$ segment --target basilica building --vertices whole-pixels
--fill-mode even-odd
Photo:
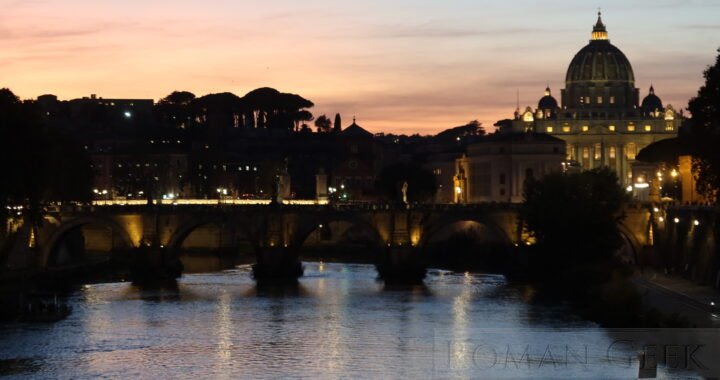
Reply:
[[[500,133],[523,132],[546,133],[565,141],[567,161],[577,161],[585,170],[607,165],[615,170],[623,186],[632,183],[632,173],[631,166],[639,150],[656,141],[676,136],[682,118],[671,105],[663,106],[652,85],[640,103],[640,89],[635,87],[635,78],[631,64],[623,52],[609,42],[607,30],[598,12],[598,19],[593,28],[590,42],[575,55],[567,70],[565,88],[561,90],[560,105],[548,87],[535,109],[528,107],[523,111],[518,108],[513,119],[509,122],[500,125]]]

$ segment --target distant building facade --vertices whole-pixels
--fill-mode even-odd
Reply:
[[[528,107],[523,111],[517,108],[514,119],[500,127],[501,132],[528,132],[546,133],[564,140],[567,144],[566,159],[579,162],[584,169],[606,166],[614,169],[623,185],[630,185],[633,177],[631,167],[639,150],[656,141],[676,136],[682,117],[670,105],[664,106],[652,87],[640,104],[639,99],[639,89],[635,87],[635,79],[631,64],[622,52],[609,42],[606,28],[598,12],[598,19],[593,29],[591,41],[578,52],[572,60],[567,71],[565,88],[561,92],[561,105],[557,102],[548,87],[535,109]]]
[[[372,200],[375,196],[375,182],[383,165],[381,151],[374,139],[374,135],[360,126],[353,119],[353,123],[343,130],[335,133],[336,137],[334,143],[337,149],[332,165],[330,183],[341,198],[345,195],[346,199],[359,200]]]
[[[528,178],[539,178],[549,173],[563,170],[563,165],[566,154],[564,141],[547,134],[529,132],[514,132],[512,133],[497,133],[484,137],[468,146],[466,155],[456,160],[456,167],[453,185],[455,203],[500,202],[521,202],[523,198],[523,185]]]

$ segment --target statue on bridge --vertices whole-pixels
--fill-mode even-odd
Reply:
[[[288,158],[285,158],[284,162],[284,166],[281,172],[277,177],[277,190],[276,199],[277,203],[282,203],[286,199],[290,199],[291,189],[291,180],[290,176],[288,172]]]
[[[404,181],[402,187],[401,192],[402,190],[402,199],[404,204],[406,205],[408,204],[407,195],[408,188],[409,186],[407,181]]]

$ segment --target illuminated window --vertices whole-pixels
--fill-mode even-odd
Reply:
[[[608,151],[608,155],[610,159],[615,159],[616,157],[616,147],[614,146],[610,146]]]
[[[635,131],[635,127],[634,125],[630,125],[627,127],[627,131],[631,132]]]
[[[615,100],[614,96],[610,96],[609,100],[610,104],[614,104]]]
[[[548,126],[547,128],[546,126],[546,131],[547,133],[551,133],[553,132],[553,128],[552,126]]]
[[[523,116],[523,120],[526,122],[532,122],[534,119],[532,112],[528,112],[530,111],[526,112],[525,112]]]
[[[637,147],[635,143],[628,143],[626,146],[626,155],[627,159],[632,160],[634,160],[636,156],[637,152]]]
[[[611,131],[615,131],[615,126],[613,125],[611,125],[607,128]]]
[[[597,98],[597,102],[598,104],[602,104],[603,103],[603,99],[602,96],[598,96]]]
[[[646,125],[644,128],[646,132],[647,131],[648,132],[652,130],[650,129],[652,129],[650,125]]]
[[[589,157],[589,148],[587,147],[583,147],[582,150],[582,158],[584,159],[588,159]]]
[[[591,97],[587,96],[585,98],[585,103],[589,104],[590,102],[590,98]]]
[[[587,126],[582,126],[582,130],[583,132],[587,132],[589,129],[589,127]]]
[[[566,156],[567,160],[574,160],[575,158],[574,151],[574,147],[572,144],[568,144],[566,148]]]
[[[568,126],[563,126],[562,130],[567,133],[571,131],[571,128]]]
[[[670,123],[666,123],[666,125],[665,130],[668,131],[673,131],[674,129],[674,128],[673,124],[669,122]]]
[[[596,160],[600,160],[602,156],[602,147],[600,143],[595,143],[594,146],[594,159]]]

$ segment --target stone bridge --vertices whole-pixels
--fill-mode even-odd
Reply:
[[[494,203],[463,205],[418,205],[412,206],[384,204],[282,205],[224,205],[66,206],[48,216],[41,227],[17,239],[20,245],[27,241],[25,257],[33,257],[34,265],[43,268],[59,265],[64,251],[68,251],[80,230],[85,236],[80,241],[84,248],[103,250],[116,257],[142,250],[155,258],[155,264],[176,261],[184,242],[195,231],[210,225],[215,226],[221,233],[206,245],[231,250],[242,241],[251,246],[257,260],[256,275],[271,277],[290,277],[298,268],[298,251],[312,234],[325,232],[334,223],[341,222],[363,232],[369,244],[382,248],[383,256],[378,259],[378,267],[382,276],[383,268],[401,273],[410,271],[415,253],[443,235],[448,229],[463,223],[476,226],[485,241],[511,249],[518,245],[532,243],[518,221],[517,204]],[[650,223],[651,205],[634,203],[626,207],[626,217],[620,228],[626,240],[626,251],[635,257],[647,246],[652,244]]]

